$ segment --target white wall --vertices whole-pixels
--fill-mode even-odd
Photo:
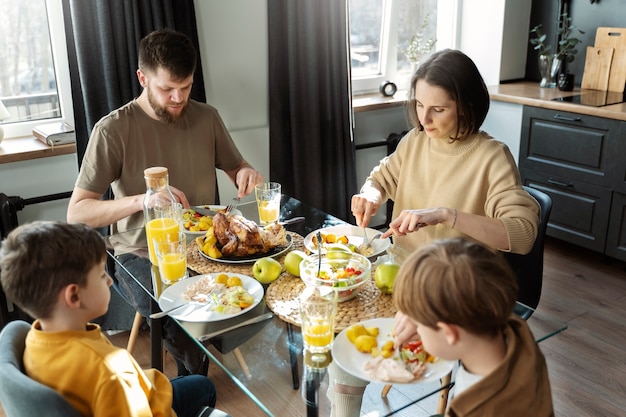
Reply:
[[[64,192],[72,191],[78,171],[77,159],[75,154],[71,154],[18,162],[0,164],[0,192],[10,196],[18,196],[26,199]],[[17,214],[20,224],[40,219],[55,220],[66,220],[66,215],[68,199],[64,199],[51,202],[29,205]]]
[[[203,72],[208,103],[217,108],[238,147],[247,161],[269,179],[269,126],[267,5],[266,1],[250,0],[208,1],[196,0],[195,4],[198,23],[198,31]],[[221,201],[228,201],[237,194],[232,183],[223,173],[219,171],[218,180]]]
[[[496,85],[505,80],[522,79],[525,75],[526,54],[528,39],[531,0],[463,0],[461,13],[460,44],[459,48],[474,60],[482,75],[487,85]]]
[[[514,157],[519,167],[519,153],[521,134],[522,115],[523,107],[522,105],[504,102],[495,101],[491,101],[488,114],[481,128],[499,141],[506,143]]]

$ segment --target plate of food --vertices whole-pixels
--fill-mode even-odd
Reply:
[[[347,328],[338,334],[333,342],[332,351],[333,360],[345,371],[354,376],[372,382],[377,382],[387,384],[391,383],[416,384],[437,381],[446,375],[452,370],[454,362],[436,358],[424,351],[420,341],[411,342],[404,346],[401,353],[393,349],[393,338],[392,334],[394,323],[393,317],[367,320]],[[360,333],[376,339],[376,347],[380,354],[375,357],[370,353],[365,353],[357,349],[357,344],[353,343],[350,338],[360,343],[371,343],[371,339],[367,337],[357,340],[353,338]],[[373,333],[377,331],[377,335],[366,333],[368,329]],[[363,349],[369,346],[359,345]]]
[[[382,239],[378,238],[371,242],[372,249],[370,253],[360,253],[359,248],[364,240],[363,229],[357,226],[349,225],[340,225],[319,229],[308,234],[304,240],[304,247],[312,253],[318,253],[318,245],[316,235],[319,231],[323,241],[321,247],[321,252],[325,254],[326,247],[342,244],[346,246],[351,250],[367,257],[374,257],[384,253],[391,243],[391,238]],[[382,232],[372,228],[365,228],[367,235],[370,240],[376,235]]]
[[[246,275],[228,272],[198,275],[180,281],[165,289],[159,299],[159,305],[162,311],[168,310],[183,305],[187,305],[173,311],[170,316],[181,321],[198,322],[209,322],[225,320],[243,314],[257,306],[264,296],[263,286],[255,279]]]
[[[213,233],[208,233],[203,237],[197,237],[196,242],[201,255],[212,261],[233,264],[252,263],[261,258],[279,256],[287,252],[292,246],[292,238],[283,226],[277,223],[273,223],[264,227],[257,225],[254,221],[247,219],[241,215],[233,214],[218,213],[213,218]]]
[[[219,205],[202,205],[200,206],[193,206],[188,209],[184,209],[182,213],[182,228],[185,233],[191,235],[204,235],[206,232],[212,224],[212,219],[214,215],[220,212],[224,212],[227,206]],[[240,215],[242,214],[239,210],[235,209],[231,213]]]

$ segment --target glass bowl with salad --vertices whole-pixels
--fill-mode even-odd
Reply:
[[[305,284],[312,286],[332,286],[338,293],[338,301],[341,302],[347,301],[355,297],[363,289],[365,284],[371,279],[371,263],[367,257],[359,254],[347,251],[335,250],[337,251],[328,251],[321,255],[317,254],[313,254],[304,259],[300,264],[300,275]]]

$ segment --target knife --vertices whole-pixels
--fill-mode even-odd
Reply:
[[[203,335],[197,338],[200,341],[205,341],[212,338],[239,328],[252,324],[268,320],[275,316],[272,314],[274,313],[268,312],[237,324],[223,329],[218,330],[214,332]]]
[[[215,211],[203,206],[191,206],[190,208],[200,214],[206,216],[212,217],[219,212]]]

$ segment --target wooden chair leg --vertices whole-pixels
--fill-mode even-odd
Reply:
[[[382,398],[386,398],[392,386],[392,384],[386,384],[383,388],[381,394],[381,396]]]
[[[250,380],[252,379],[252,376],[246,363],[239,349],[240,348],[235,348],[232,352],[239,365],[242,369],[247,379]]]
[[[440,392],[439,397],[437,412],[439,414],[444,414],[447,406],[448,397],[450,388],[449,387],[444,389]],[[442,378],[441,382],[442,386],[448,385],[451,381],[452,371]]]
[[[127,351],[131,354],[133,352],[141,326],[143,322],[143,316],[138,312],[136,312],[130,333],[128,342],[127,347]]]

